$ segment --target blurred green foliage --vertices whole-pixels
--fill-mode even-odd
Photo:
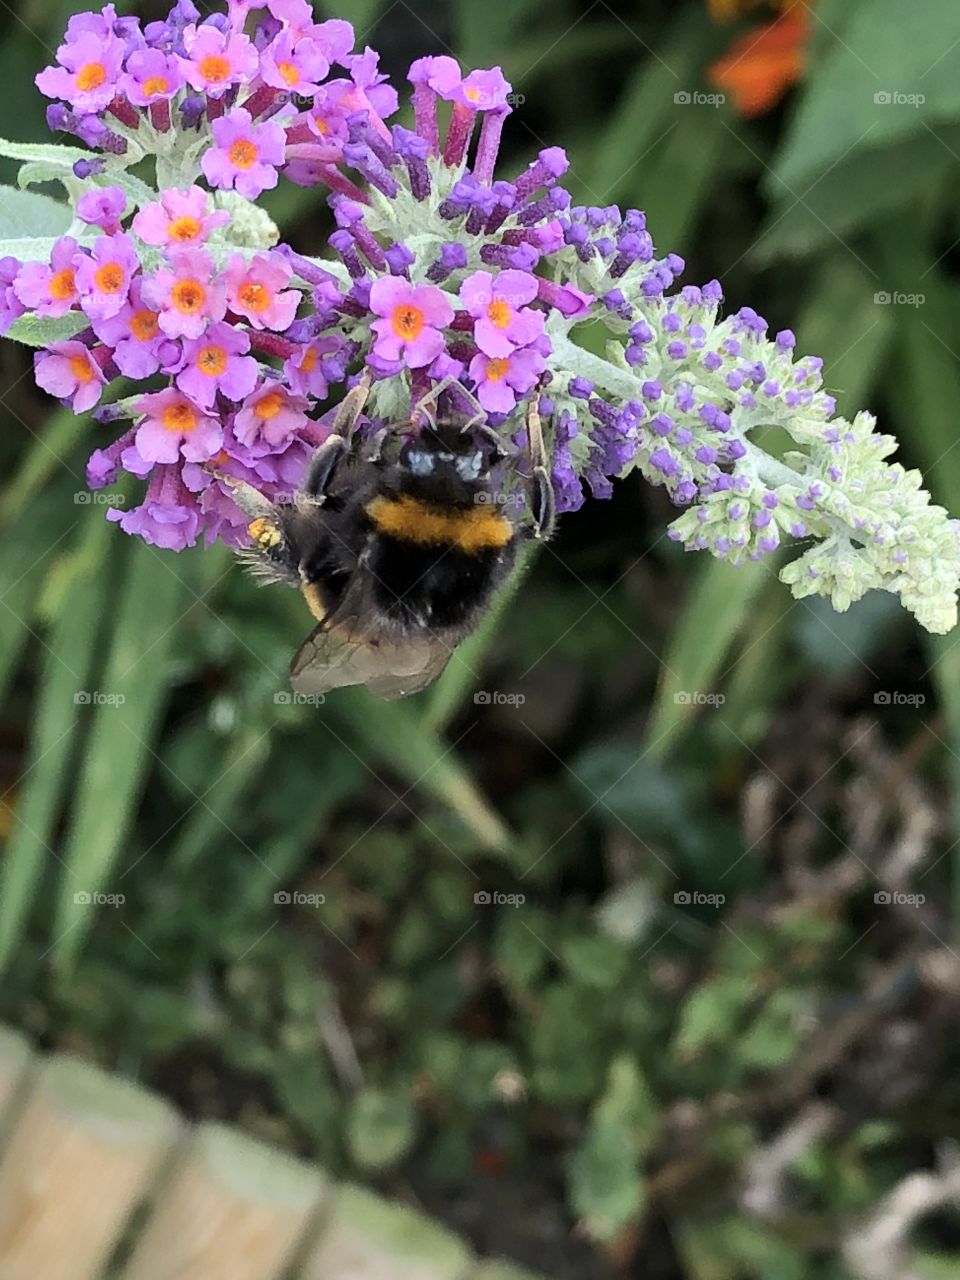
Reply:
[[[903,1176],[934,1165],[941,1142],[957,1133],[956,946],[960,883],[949,792],[960,789],[960,658],[955,637],[921,641],[885,596],[842,615],[791,600],[769,566],[739,572],[679,553],[663,539],[664,501],[632,482],[571,518],[434,691],[399,707],[344,690],[316,709],[289,701],[285,665],[309,623],[295,596],[255,587],[219,548],[171,556],[123,538],[85,494],[83,461],[105,431],[48,406],[30,386],[28,361],[7,343],[0,351],[7,417],[0,502],[0,681],[6,694],[0,769],[5,837],[0,866],[0,1013],[50,1044],[72,1046],[168,1092],[193,1112],[227,1118],[393,1193],[409,1187],[490,1251],[504,1251],[557,1276],[651,1275],[707,1280],[850,1280],[841,1242]],[[957,278],[960,18],[951,0],[924,0],[905,30],[897,0],[821,0],[807,81],[778,113],[747,124],[726,107],[677,106],[731,39],[698,1],[577,5],[571,0],[390,6],[377,0],[323,0],[323,11],[353,19],[399,80],[410,57],[451,49],[469,66],[500,62],[525,101],[510,123],[516,165],[547,143],[569,148],[576,200],[645,207],[658,246],[684,254],[692,281],[721,277],[731,306],[749,303],[823,356],[842,411],[871,403],[948,507],[960,493],[960,285]],[[8,134],[42,138],[42,106],[30,83],[75,5],[32,0],[0,40]],[[314,194],[286,187],[269,198],[289,240],[319,252],[329,224]],[[916,1233],[915,1273],[936,1280],[960,1269],[957,1228],[935,1214]],[[822,1104],[825,1126],[770,1174],[774,1142]],[[876,903],[879,889],[923,892],[923,909]],[[896,90],[925,97],[920,107],[877,104],[875,93]],[[477,689],[523,696],[522,706],[475,703]],[[876,293],[923,295],[922,306],[878,305]]]

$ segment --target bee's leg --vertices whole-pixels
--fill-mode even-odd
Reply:
[[[323,499],[337,464],[350,448],[351,437],[357,421],[365,406],[370,390],[370,373],[365,370],[356,386],[346,395],[338,408],[332,424],[330,436],[319,446],[312,458],[302,490],[302,496],[315,502]]]
[[[531,474],[528,482],[530,506],[533,518],[531,534],[537,539],[547,539],[552,535],[556,520],[555,494],[544,447],[542,428],[538,407],[538,398],[535,394],[529,401],[526,418],[528,446]]]

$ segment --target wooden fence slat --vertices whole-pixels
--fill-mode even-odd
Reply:
[[[323,1201],[327,1184],[321,1172],[238,1131],[208,1123],[199,1128],[185,1153],[158,1192],[157,1201],[121,1280],[272,1280],[284,1272],[301,1237]]]
[[[27,1071],[32,1059],[32,1052],[26,1040],[18,1034],[0,1027],[0,1142],[9,1128],[9,1119],[6,1114],[25,1080]]]
[[[7,1280],[93,1280],[98,1275],[180,1131],[180,1121],[170,1106],[137,1086],[73,1058],[57,1057],[43,1063],[15,1125],[0,1168],[0,1277]]]
[[[348,1185],[337,1188],[323,1235],[300,1272],[300,1280],[465,1280],[470,1268],[471,1256],[466,1246],[458,1237],[405,1206],[387,1202],[361,1188]]]

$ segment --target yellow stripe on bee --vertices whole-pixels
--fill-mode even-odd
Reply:
[[[257,517],[248,526],[248,535],[262,550],[268,550],[280,545],[283,540],[282,534],[274,522],[265,517]]]
[[[378,496],[365,508],[375,527],[384,534],[403,541],[420,545],[442,545],[453,546],[468,554],[505,547],[511,540],[515,532],[509,521],[489,505],[444,510],[425,503],[410,495],[402,495],[395,499]]]

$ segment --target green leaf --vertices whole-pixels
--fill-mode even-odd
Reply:
[[[408,1152],[414,1141],[416,1130],[416,1113],[407,1091],[403,1089],[390,1090],[365,1088],[353,1099],[347,1119],[347,1140],[353,1160],[362,1168],[368,1170],[384,1170],[394,1165]]]
[[[746,622],[751,604],[771,573],[770,565],[754,564],[736,568],[722,562],[708,561],[701,566],[681,617],[675,627],[661,667],[661,678],[647,734],[651,754],[656,757],[666,753],[683,727],[691,722],[702,707],[696,699],[710,694],[735,636]]]
[[[97,160],[101,158],[96,153],[77,147],[45,143],[24,143],[0,139],[0,157],[28,162],[44,162],[66,164],[71,166],[78,160]]]
[[[75,899],[75,894],[122,893],[122,881],[109,882],[121,853],[146,777],[154,762],[153,741],[170,689],[167,660],[183,608],[184,589],[168,555],[133,540],[127,554],[126,574],[114,613],[111,650],[97,691],[83,691],[91,697],[85,708],[92,722],[63,854],[67,872],[61,880],[55,923],[55,956],[60,965],[70,968],[94,922],[95,906]]]
[[[48,262],[53,248],[59,236],[43,236],[39,237],[17,237],[0,239],[0,258],[10,256],[24,262],[37,261]]]
[[[39,695],[26,769],[16,795],[11,837],[0,867],[0,972],[4,968],[26,927],[29,908],[44,869],[57,870],[54,827],[68,781],[70,765],[78,749],[83,709],[73,702],[79,688],[86,688],[106,610],[110,580],[103,567],[114,530],[103,518],[87,521],[82,542],[73,556],[81,570],[74,578],[42,651],[44,656]]]
[[[46,347],[53,343],[69,340],[89,324],[87,317],[78,312],[72,312],[60,317],[42,317],[34,315],[22,315],[3,336],[34,348]]]
[[[58,237],[66,233],[72,222],[71,211],[67,204],[40,193],[21,190],[7,186],[0,186],[0,239],[6,241],[23,237]]]
[[[942,121],[955,121],[960,113],[960,85],[953,59],[944,54],[960,41],[960,12],[954,0],[924,0],[921,19],[910,25],[909,38],[905,38],[902,0],[862,0],[857,4],[838,5],[835,18],[824,18],[823,53],[814,63],[799,110],[795,114],[784,145],[764,185],[769,193],[779,196],[783,186],[801,194],[821,172],[855,151],[860,154],[895,142],[924,135],[927,127]],[[923,102],[875,101],[876,94],[922,96]]]

